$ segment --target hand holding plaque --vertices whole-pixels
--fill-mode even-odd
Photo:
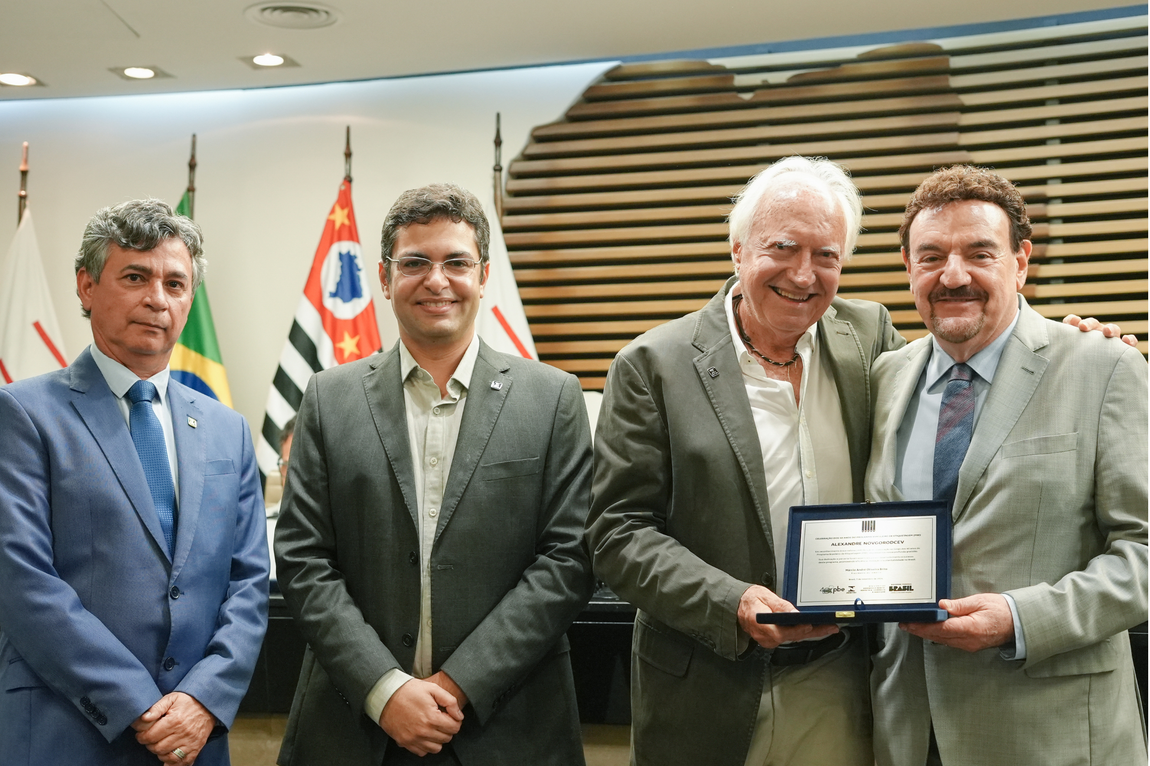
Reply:
[[[949,595],[951,541],[949,513],[945,503],[934,501],[896,503],[801,506],[791,507],[784,574],[784,596],[797,607],[798,612],[758,613],[758,622],[780,625],[872,622],[929,623],[947,619],[947,612],[938,608],[937,602]]]

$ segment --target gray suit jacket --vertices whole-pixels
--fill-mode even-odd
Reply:
[[[997,648],[971,653],[923,641],[887,625],[873,678],[876,756],[879,764],[923,764],[932,718],[943,763],[1019,764],[1146,763],[1146,753],[1138,712],[1126,629],[1147,619],[1147,364],[1133,348],[1041,318],[1023,302],[1019,321],[1004,351],[961,469],[953,513],[953,597],[1008,591],[1017,603],[1027,654],[1026,661],[1003,661]],[[872,460],[867,476],[867,498],[877,501],[902,499],[894,485],[897,431],[931,348],[929,336],[881,359],[875,368],[876,413]]]
[[[755,651],[740,660],[737,608],[742,593],[754,582],[775,590],[775,557],[784,551],[773,542],[761,450],[722,303],[733,279],[702,310],[652,330],[621,351],[610,368],[596,433],[596,469],[588,531],[596,572],[618,594],[638,607],[634,640],[632,703],[634,748],[639,764],[741,766],[746,757],[767,669],[768,652]],[[870,365],[881,351],[902,344],[885,309],[877,304],[836,299],[818,325],[820,354],[835,373],[848,436],[855,489],[860,498],[870,439]]]
[[[447,672],[469,697],[463,727],[452,742],[463,766],[514,762],[565,765],[583,761],[565,630],[587,602],[593,583],[581,532],[587,510],[591,465],[589,426],[577,379],[548,366],[499,354],[481,343],[438,523],[432,556],[433,667]],[[363,711],[367,692],[388,669],[412,669],[419,617],[420,577],[416,499],[397,344],[391,351],[317,374],[310,382],[300,409],[275,545],[281,589],[309,644],[279,761],[283,764],[380,764],[387,747],[397,747]]]

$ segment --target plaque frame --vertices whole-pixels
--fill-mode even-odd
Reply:
[[[861,598],[836,604],[798,607],[798,612],[758,613],[757,623],[782,625],[855,624],[896,622],[939,622],[947,619],[948,613],[937,606],[938,599],[950,598],[952,546],[952,527],[949,502],[930,500],[802,506],[793,506],[790,511],[784,568],[784,587],[781,596],[794,605],[798,601],[799,552],[804,521],[813,520],[862,521],[874,518],[916,516],[935,516],[935,597],[933,601],[898,604],[867,605]]]

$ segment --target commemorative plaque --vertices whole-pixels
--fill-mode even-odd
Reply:
[[[947,504],[939,501],[792,506],[786,544],[783,597],[798,608],[798,612],[758,613],[757,622],[773,624],[803,624],[893,622],[937,622],[947,619],[947,613],[936,605],[939,599],[950,597],[951,527]]]

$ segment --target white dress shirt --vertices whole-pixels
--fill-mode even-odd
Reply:
[[[431,374],[419,366],[404,344],[400,342],[400,356],[406,417],[414,471],[419,525],[421,588],[419,627],[413,667],[410,674],[394,668],[383,675],[369,693],[364,705],[366,714],[377,723],[387,702],[402,685],[413,678],[425,678],[432,675],[432,623],[430,569],[431,554],[443,498],[457,441],[469,384],[479,350],[479,337],[475,335],[447,385],[448,395],[443,397]]]
[[[839,397],[832,371],[821,363],[818,352],[817,323],[808,328],[796,346],[803,364],[800,384],[800,404],[796,406],[793,384],[767,377],[756,357],[752,356],[741,339],[733,315],[733,287],[725,301],[729,328],[738,358],[762,453],[776,559],[777,589],[781,593],[790,507],[794,506],[853,502],[853,486],[848,441]]]

